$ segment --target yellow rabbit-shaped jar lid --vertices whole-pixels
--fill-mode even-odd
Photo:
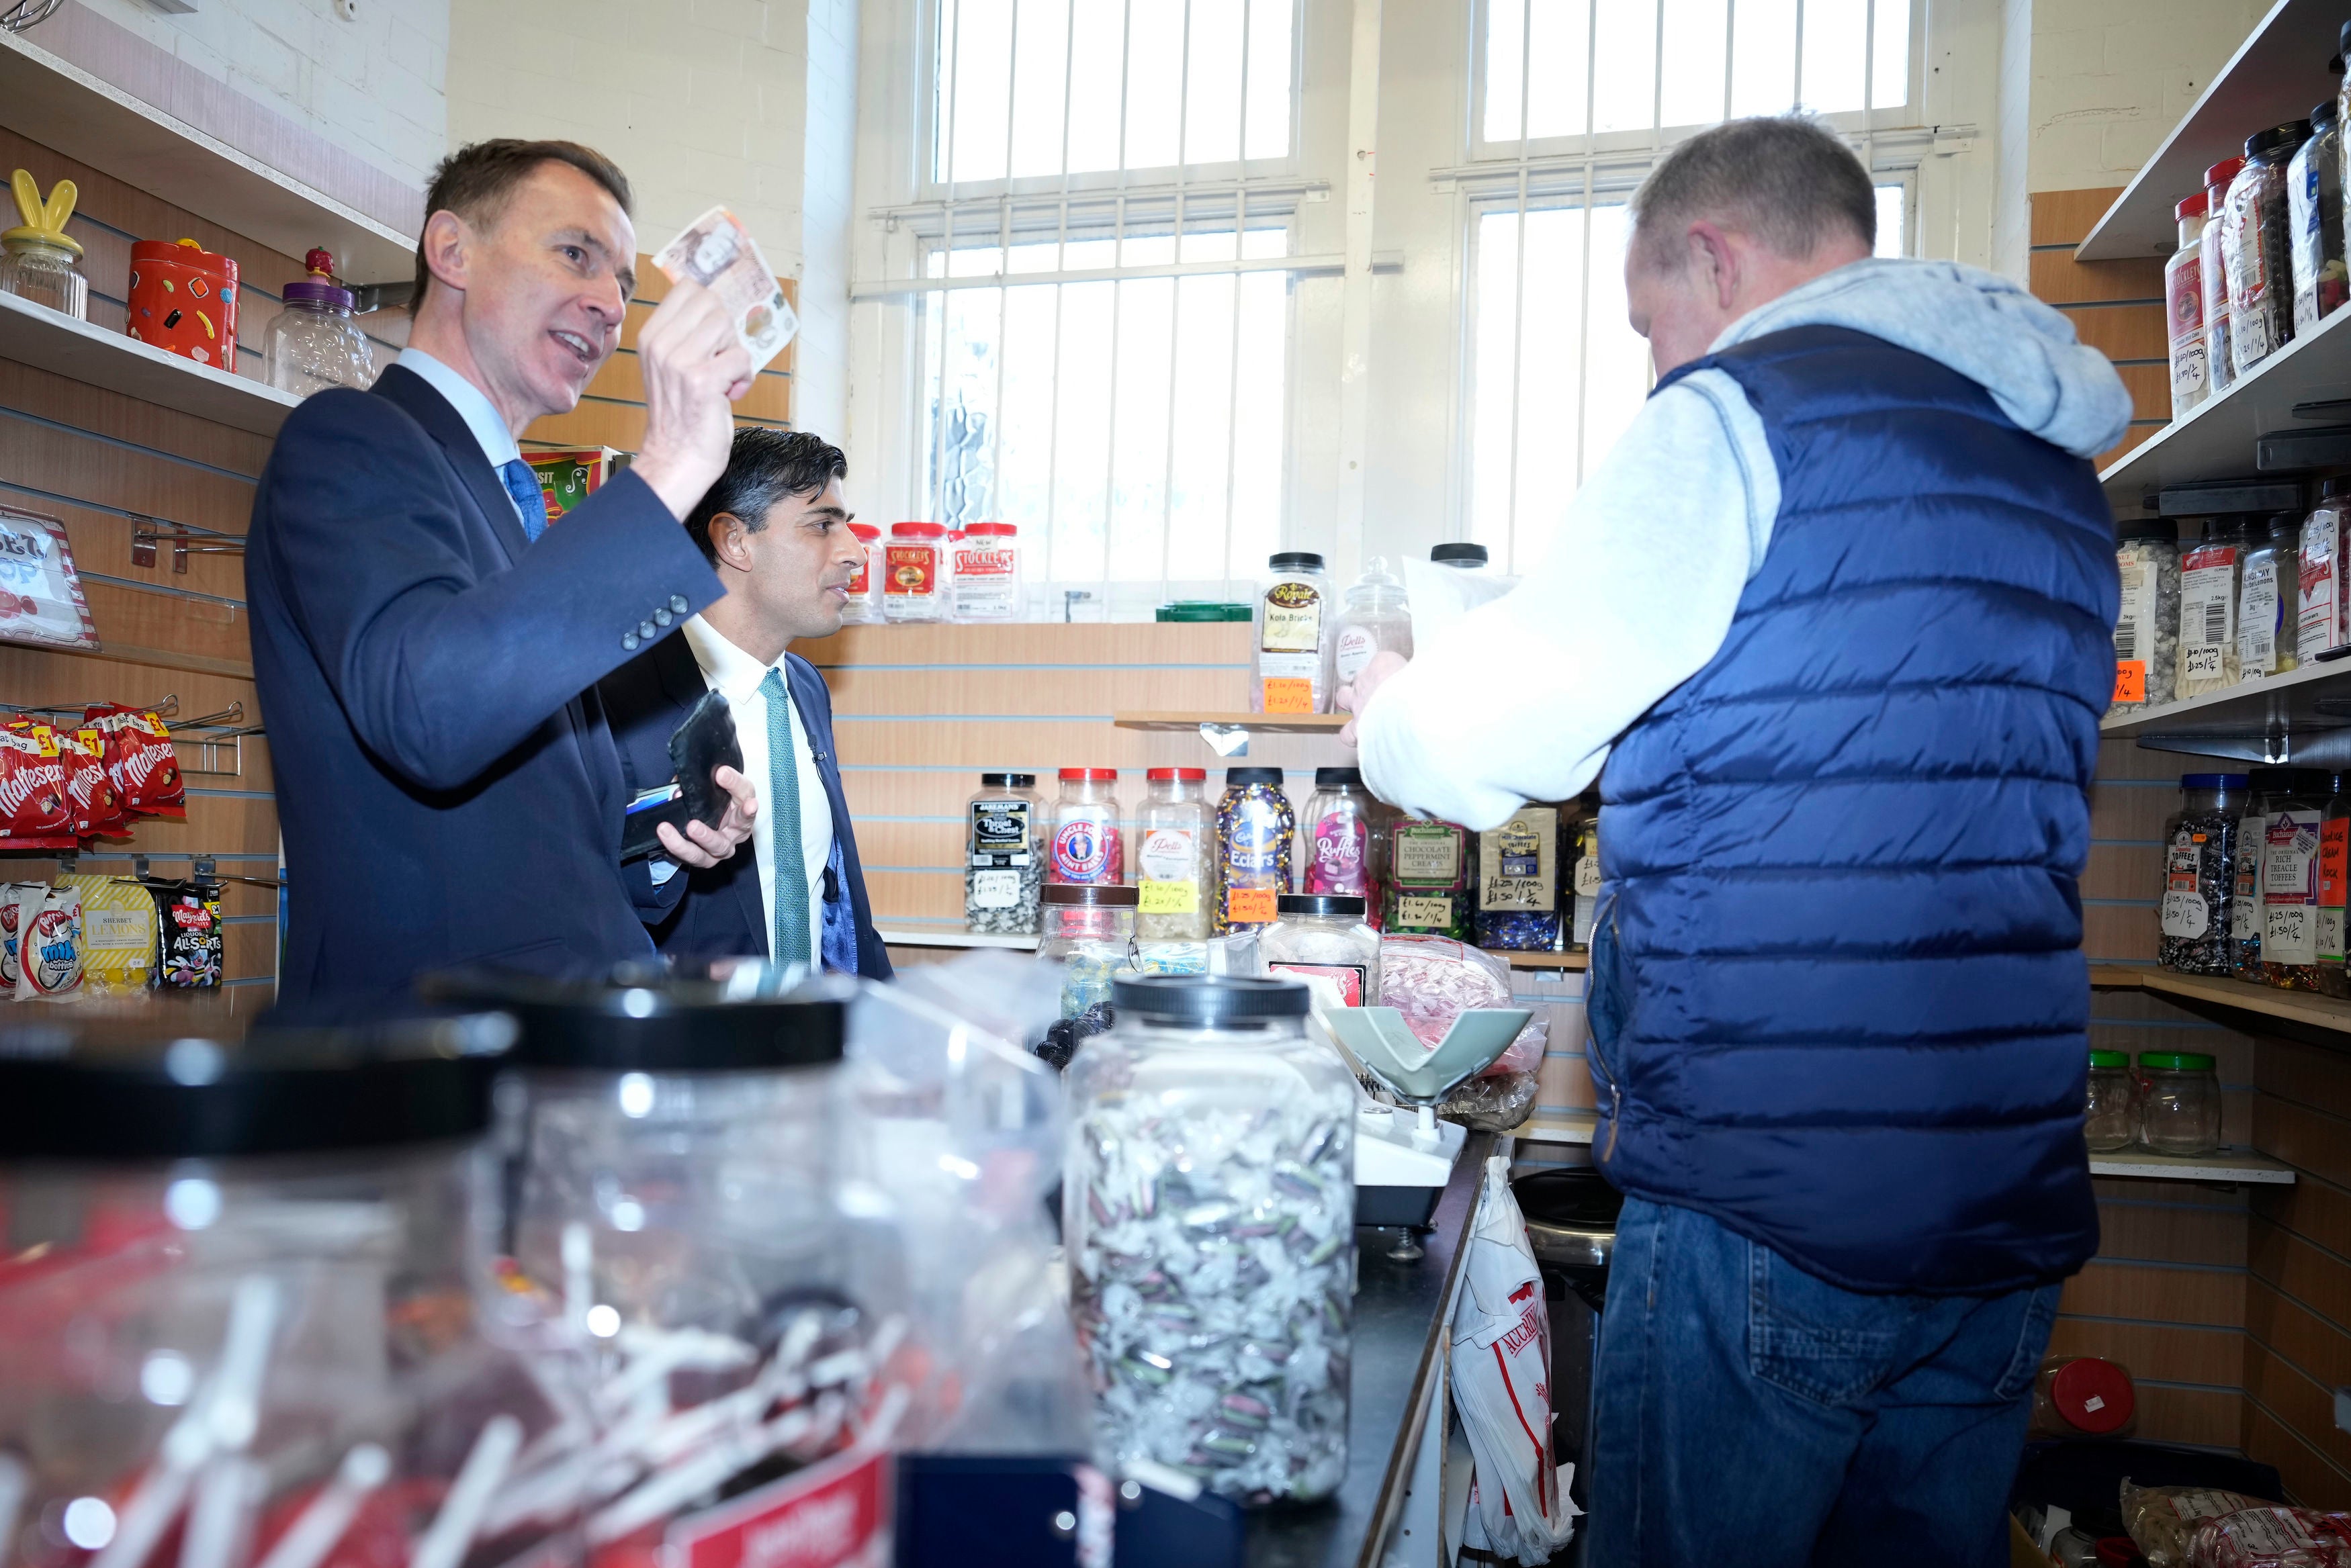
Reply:
[[[70,179],[56,182],[45,204],[30,172],[21,168],[13,171],[11,182],[16,206],[25,224],[0,233],[0,244],[35,243],[64,249],[78,257],[83,254],[83,246],[64,231],[78,199],[78,188]]]

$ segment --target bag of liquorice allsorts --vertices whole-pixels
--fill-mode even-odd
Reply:
[[[162,989],[217,989],[222,983],[224,955],[221,886],[212,881],[151,881],[147,886],[157,905],[159,922],[159,957],[154,984]]]

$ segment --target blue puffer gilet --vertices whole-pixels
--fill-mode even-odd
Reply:
[[[2076,879],[2085,864],[2098,721],[2109,701],[2118,588],[2109,512],[2088,463],[2018,428],[1980,386],[1931,358],[1848,328],[1812,326],[1766,335],[1684,369],[1719,368],[1745,389],[1775,458],[1782,495],[1768,549],[1716,657],[1626,731],[1606,763],[1601,834],[1605,886],[1592,978],[1593,1064],[1603,1119],[1594,1153],[1622,1191],[1703,1211],[1838,1286],[1876,1293],[1988,1293],[2063,1278],[2095,1251],[2097,1227],[2083,1137],[2088,992]]]

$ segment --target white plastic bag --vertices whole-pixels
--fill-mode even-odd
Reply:
[[[1497,1156],[1487,1160],[1481,1204],[1452,1325],[1451,1366],[1455,1404],[1475,1460],[1466,1543],[1527,1565],[1540,1565],[1572,1537],[1578,1511],[1565,1494],[1574,1466],[1554,1464],[1550,1403],[1550,1348],[1543,1286],[1509,1180],[1509,1159]]]

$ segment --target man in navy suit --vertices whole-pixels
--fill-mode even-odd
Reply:
[[[663,952],[684,959],[760,955],[886,980],[892,968],[873,925],[833,749],[829,693],[814,666],[786,649],[793,639],[828,636],[840,628],[850,581],[865,562],[841,495],[844,454],[811,434],[748,427],[736,431],[728,467],[686,520],[685,533],[718,574],[726,594],[605,681],[601,691],[632,792],[669,781],[668,736],[707,691],[726,698],[758,804],[753,855],[684,869],[660,861],[631,870],[640,909]]]
[[[369,392],[335,389],[310,397],[287,421],[258,487],[248,540],[247,575],[258,701],[269,725],[290,891],[278,1004],[292,1014],[359,1016],[404,997],[421,973],[475,962],[547,973],[583,972],[652,951],[618,861],[626,788],[594,683],[721,592],[714,572],[679,527],[726,465],[733,400],[749,389],[751,368],[723,306],[693,284],[674,286],[639,335],[647,421],[640,458],[551,530],[517,438],[537,418],[569,410],[619,341],[637,254],[626,179],[601,155],[573,143],[500,140],[468,146],[443,162],[429,191],[410,345]],[[664,839],[677,861],[713,867],[748,836],[757,802],[742,778],[721,770],[734,801],[721,824]]]

